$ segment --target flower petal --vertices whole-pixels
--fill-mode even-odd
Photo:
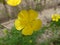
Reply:
[[[23,29],[23,27],[18,19],[16,19],[15,22],[15,26],[17,30],[19,30]]]
[[[22,31],[22,34],[25,35],[32,35],[33,31],[31,27],[29,26],[25,27]]]
[[[18,15],[18,19],[24,20],[28,20],[28,14],[27,10],[21,10],[21,11]]]
[[[29,13],[30,19],[31,21],[35,19],[36,17],[37,19],[38,13],[36,11],[31,9],[30,11],[29,9]]]
[[[57,23],[59,19],[56,19],[56,21]]]
[[[42,21],[40,19],[36,19],[38,20],[33,21],[32,25],[34,30],[35,31],[39,30],[42,26]]]
[[[21,0],[7,0],[7,4],[12,6],[16,6],[20,4],[21,2]]]
[[[60,15],[59,14],[56,14],[52,15],[52,21],[56,21],[56,22],[60,19]]]
[[[56,19],[52,19],[52,21],[56,21]]]

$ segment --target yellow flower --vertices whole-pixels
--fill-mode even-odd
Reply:
[[[8,5],[15,6],[19,5],[21,2],[21,0],[8,0],[6,1]]]
[[[60,15],[59,14],[56,14],[52,15],[52,21],[54,21],[58,22],[60,18]]]
[[[35,11],[31,9],[31,10],[26,11],[28,10],[24,10],[20,11],[20,14],[19,12],[18,17],[15,21],[15,26],[17,30],[22,30],[22,34],[25,35],[32,35],[34,31],[36,31],[40,29],[42,25],[42,21],[39,19],[37,19],[38,15],[39,14]]]

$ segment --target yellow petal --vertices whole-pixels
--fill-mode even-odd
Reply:
[[[56,15],[52,15],[52,21],[55,21],[56,19]]]
[[[58,15],[58,19],[60,19],[60,15]]]
[[[36,11],[31,9],[30,11],[29,9],[29,16],[31,21],[37,18],[38,14]]]
[[[56,19],[56,21],[57,23],[59,19]]]
[[[7,4],[12,6],[16,6],[20,4],[21,2],[21,0],[7,0]]]
[[[51,18],[58,18],[59,20],[60,16],[59,14],[55,14],[51,16],[53,17]]]
[[[60,19],[60,15],[59,14],[56,14],[52,15],[52,21],[56,21],[56,22]]]
[[[56,19],[52,19],[52,21],[56,21]]]
[[[19,20],[21,25],[24,27],[26,27],[28,23],[28,21],[26,20]]]
[[[56,19],[56,15],[52,15],[52,19]]]
[[[35,31],[39,30],[42,26],[42,21],[39,19],[36,20],[32,22],[34,23],[32,24],[34,31]]]
[[[21,10],[19,14],[18,15],[18,19],[24,20],[28,20],[28,14],[27,10]]]
[[[23,27],[18,19],[16,19],[15,22],[15,26],[17,30],[19,30],[23,29]]]
[[[31,27],[28,26],[26,27],[22,30],[22,34],[25,35],[32,35],[33,31]]]

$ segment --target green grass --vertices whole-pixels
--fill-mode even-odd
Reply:
[[[51,41],[54,45],[60,45],[60,38],[58,34],[58,33],[60,30],[59,31],[60,27],[60,26],[50,25],[51,26],[46,26],[42,27],[39,31],[35,32],[30,36],[26,36],[22,35],[21,31],[16,30],[15,26],[14,28],[13,26],[10,32],[7,31],[7,35],[4,37],[0,38],[0,45],[46,45],[50,45]],[[48,37],[48,39],[44,41],[39,43],[39,44],[36,43],[39,42],[35,40],[37,40],[37,37],[41,36],[45,31],[47,29],[52,29],[50,30],[54,33],[53,34],[52,38],[49,39]],[[29,41],[32,40],[32,42]]]

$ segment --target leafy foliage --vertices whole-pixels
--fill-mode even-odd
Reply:
[[[6,36],[0,39],[0,45],[35,45],[36,43],[36,39],[37,37],[40,32],[39,31],[34,33],[33,35],[29,36],[25,36],[21,34],[21,32],[16,30],[14,26],[11,30],[11,32],[8,32]],[[43,32],[42,30],[41,34]],[[29,41],[32,40],[32,42]]]
[[[21,34],[21,31],[18,31],[18,30],[17,31],[15,27],[12,27],[11,31],[10,32],[7,32],[7,35],[5,37],[0,38],[0,45],[51,45],[51,41],[54,45],[60,45],[60,36],[58,35],[58,33],[60,30],[59,29],[60,29],[60,26],[55,25],[54,23],[51,23],[49,26],[45,26],[41,28],[39,31],[35,32],[31,36],[25,36]],[[53,32],[53,35],[52,38],[47,38],[47,40],[45,40],[43,42],[39,42],[39,44],[37,43],[38,41],[36,41],[37,40],[37,37],[41,36],[42,34],[44,34],[45,31],[46,29],[51,29],[52,32]],[[53,26],[52,24],[54,24]],[[42,41],[42,40],[41,40]]]

